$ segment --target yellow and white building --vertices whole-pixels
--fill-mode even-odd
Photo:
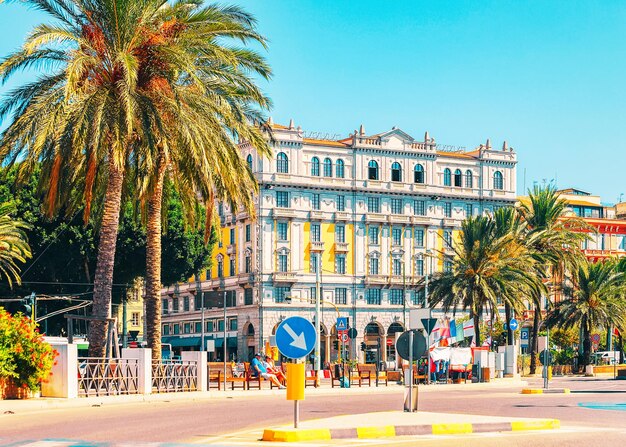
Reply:
[[[504,143],[501,150],[492,148],[489,140],[472,151],[442,149],[427,133],[421,142],[397,128],[369,136],[362,127],[342,140],[308,139],[300,127],[277,125],[270,121],[273,159],[261,159],[250,145],[244,143],[240,147],[259,183],[260,191],[256,201],[256,221],[245,213],[220,205],[222,243],[215,249],[212,268],[195,281],[163,291],[163,340],[197,349],[201,330],[198,291],[203,292],[207,303],[217,293],[227,292],[227,343],[230,355],[246,359],[256,350],[262,349],[281,320],[294,314],[313,319],[316,286],[315,257],[321,255],[322,317],[322,361],[328,361],[337,358],[335,323],[337,315],[346,316],[359,333],[351,347],[353,355],[363,340],[371,348],[388,345],[395,332],[404,330],[410,308],[427,306],[424,277],[448,266],[444,240],[451,240],[466,216],[492,212],[497,207],[513,205],[516,200],[516,153]],[[223,346],[223,311],[214,307],[205,311],[205,331],[218,347]],[[383,360],[393,352],[393,345],[381,352]]]

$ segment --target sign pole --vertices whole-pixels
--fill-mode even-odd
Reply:
[[[409,394],[408,399],[409,407],[408,411],[411,412],[413,411],[412,393],[413,389],[413,332],[411,329],[409,332],[409,375],[408,373],[409,379]]]
[[[294,400],[294,428],[298,429],[299,417],[299,400]]]
[[[224,355],[223,364],[223,386],[225,392],[226,390],[226,376],[227,346],[227,342],[226,335],[227,337],[226,326],[226,313],[227,307],[226,298],[227,294],[225,289],[224,291],[223,296],[224,303],[223,301],[223,337],[224,335],[223,344],[223,351]]]

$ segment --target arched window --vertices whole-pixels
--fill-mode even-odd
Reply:
[[[340,159],[339,158],[336,162],[336,177],[339,178],[344,178],[344,161]]]
[[[368,165],[368,179],[371,180],[378,180],[379,178],[379,168],[378,164],[375,160],[371,160]]]
[[[332,162],[330,158],[325,158],[323,164],[323,169],[325,178],[326,177],[332,177]]]
[[[456,169],[454,175],[454,186],[457,187],[461,187],[462,185],[462,174],[460,169]]]
[[[498,190],[502,190],[504,189],[503,180],[503,175],[500,171],[496,171],[493,176],[494,188],[494,189]]]
[[[311,161],[311,175],[314,176],[320,176],[320,163],[318,158],[317,157],[313,157]]]
[[[391,167],[391,181],[396,182],[401,182],[402,180],[402,170],[401,166],[398,162],[394,162]]]
[[[251,154],[248,154],[247,158],[246,159],[247,164],[250,171],[252,171],[252,167],[253,159]]]
[[[446,168],[444,171],[444,177],[443,182],[444,180],[444,186],[451,186],[451,173],[450,169]]]
[[[414,168],[414,183],[418,183],[422,184],[425,183],[424,173],[424,169],[422,165],[421,164],[417,164]]]
[[[287,155],[283,152],[280,152],[277,156],[277,172],[280,173],[288,173],[289,171],[289,166],[288,159]]]
[[[468,188],[472,188],[473,186],[473,175],[471,171],[472,170],[467,170],[465,174],[465,187]]]

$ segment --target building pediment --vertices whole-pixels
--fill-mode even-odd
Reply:
[[[414,138],[405,132],[398,128],[394,128],[378,135],[383,146],[391,148],[396,148],[400,149],[415,142]]]

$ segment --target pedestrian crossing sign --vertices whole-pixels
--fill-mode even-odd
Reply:
[[[338,317],[337,319],[336,326],[336,330],[339,331],[347,331],[348,329],[348,318],[346,317]]]

